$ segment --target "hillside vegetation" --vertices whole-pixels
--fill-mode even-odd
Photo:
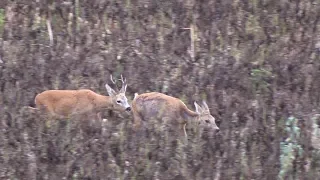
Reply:
[[[1,0],[0,5],[0,173],[0,179],[182,179],[217,180],[222,179],[316,179],[320,177],[320,90],[320,3],[315,0],[222,0],[187,0],[183,1],[155,0],[12,0]],[[183,143],[165,130],[165,125],[150,121],[151,125],[146,133],[138,134],[132,130],[132,116],[105,111],[103,116],[108,121],[103,121],[68,119],[59,121],[51,120],[30,112],[25,106],[33,105],[36,94],[49,89],[90,89],[98,93],[106,95],[105,83],[110,83],[110,74],[118,78],[122,73],[128,82],[127,95],[131,102],[135,93],[158,91],[181,99],[190,109],[194,110],[193,101],[206,100],[221,132],[212,136],[189,129],[188,143]]]

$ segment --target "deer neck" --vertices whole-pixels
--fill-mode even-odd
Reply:
[[[185,109],[184,107],[182,114],[183,112],[183,117],[186,121],[187,119],[187,122],[193,121],[197,121],[197,120],[199,116],[199,114],[189,109],[185,106]]]
[[[112,109],[113,105],[112,104],[112,98],[110,96],[106,96],[100,95],[95,99],[95,104],[98,110],[99,109]]]

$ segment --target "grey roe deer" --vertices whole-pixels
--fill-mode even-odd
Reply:
[[[189,124],[196,124],[205,128],[208,128],[214,131],[218,131],[219,129],[215,122],[215,118],[211,115],[207,104],[204,101],[202,107],[195,102],[194,103],[195,107],[195,111],[190,110],[180,99],[156,92],[152,92],[148,93],[140,94],[141,95],[136,94],[132,103],[132,108],[134,129],[139,129],[142,123],[147,121],[152,118],[155,118],[162,121],[166,121],[175,128],[178,128],[179,133],[184,133],[186,136],[185,126]]]
[[[75,115],[97,115],[98,118],[101,119],[99,112],[104,109],[116,110],[121,112],[126,111],[132,111],[125,94],[127,86],[126,80],[121,75],[122,87],[119,91],[117,88],[117,92],[113,89],[107,84],[105,86],[109,95],[109,96],[100,95],[88,89],[72,90],[48,90],[38,94],[35,98],[36,109],[43,111],[52,117],[59,118],[64,118],[69,117]],[[116,84],[111,75],[111,81]]]

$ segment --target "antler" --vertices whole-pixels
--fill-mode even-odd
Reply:
[[[121,93],[125,93],[126,91],[127,85],[126,80],[122,75],[121,73],[121,79],[117,79],[120,80],[122,83],[122,89],[121,87],[120,92],[119,89],[116,83],[117,80],[114,80],[112,74],[110,76],[111,82],[115,85],[116,89],[116,90]]]
[[[110,77],[111,81],[115,86],[117,91],[119,91],[119,89],[116,84],[116,80],[115,82],[111,73]]]
[[[115,80],[114,82],[112,74],[110,74],[110,78],[112,83],[115,84]]]
[[[125,93],[126,91],[127,85],[125,77],[124,79],[121,73],[121,79],[120,79],[122,83],[122,87],[120,91],[121,93]]]

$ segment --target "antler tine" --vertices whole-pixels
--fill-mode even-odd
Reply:
[[[111,73],[110,76],[111,81],[115,86],[117,91],[119,91],[119,87],[118,89],[116,82],[113,78],[113,77]]]
[[[124,79],[121,73],[121,79],[120,79],[122,83],[122,86],[120,92],[125,93],[126,91],[127,86],[126,79],[125,77]]]
[[[121,73],[121,79],[120,79],[123,84],[127,83],[126,82],[126,78],[123,78],[123,75]]]
[[[115,84],[117,83],[113,80],[113,78],[112,73],[111,75],[110,73],[110,78],[112,83]]]

